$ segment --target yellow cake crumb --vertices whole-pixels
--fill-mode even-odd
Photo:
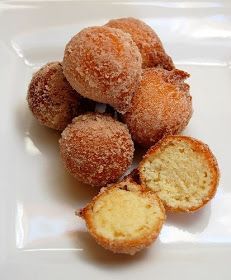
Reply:
[[[151,244],[155,240],[159,233],[165,218],[165,211],[159,199],[154,193],[147,190],[143,187],[135,183],[128,180],[124,181],[113,185],[107,188],[97,196],[80,212],[80,216],[85,219],[89,231],[100,245],[116,253],[125,253],[132,254]]]
[[[219,174],[217,163],[215,158],[207,145],[193,138],[184,136],[167,136],[155,146],[149,150],[143,160],[140,164],[139,169],[141,180],[146,186],[157,194],[164,204],[167,209],[175,211],[193,211],[200,208],[214,196],[218,182]]]

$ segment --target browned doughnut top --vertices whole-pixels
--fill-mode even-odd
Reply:
[[[129,17],[130,18],[123,18],[111,20],[106,24],[106,26],[120,29],[125,32],[130,34],[133,40],[136,44],[139,49],[142,56],[142,60],[143,62],[142,67],[144,68],[151,67],[160,66],[168,70],[172,70],[174,67],[174,65],[171,58],[166,54],[163,46],[160,39],[157,35],[152,28],[142,21],[138,19]]]
[[[96,113],[92,113],[90,114],[82,115],[74,119],[72,123],[63,132],[60,141],[60,145],[61,155],[65,166],[70,173],[80,181],[95,186],[103,186],[120,178],[131,163],[133,158],[134,148],[130,135],[126,126],[109,116]]]
[[[192,114],[192,102],[191,97],[189,94],[189,85],[184,82],[185,79],[190,76],[186,72],[176,69],[169,71],[159,68],[155,68],[151,69],[145,69],[143,73],[143,77],[139,88],[134,95],[131,106],[128,112],[124,115],[124,119],[135,141],[143,146],[147,147],[153,145],[165,135],[178,133],[182,131],[188,123]]]
[[[40,123],[48,127],[58,130],[63,130],[71,121],[73,117],[77,115],[79,107],[79,95],[71,87],[67,81],[63,74],[62,69],[61,63],[57,62],[50,62],[44,66],[34,74],[29,86],[27,97],[29,108]]]
[[[140,53],[137,47],[133,41],[130,35],[119,30],[106,27],[92,27],[84,29],[72,38],[66,47],[64,55],[63,64],[64,74],[74,89],[75,89],[83,96],[96,101],[109,104],[114,107],[120,112],[126,112],[130,104],[133,93],[137,87],[141,77],[141,67],[142,61]]]

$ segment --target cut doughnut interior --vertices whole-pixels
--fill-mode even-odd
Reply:
[[[217,163],[215,157],[206,145],[200,141],[186,136],[167,136],[161,141],[147,152],[139,166],[139,170],[141,182],[157,194],[162,201],[164,205],[168,210],[185,212],[197,210],[209,201],[214,196],[219,179],[219,172]]]
[[[141,186],[130,180],[126,180],[105,189],[88,204],[85,208],[81,210],[80,214],[85,220],[89,230],[98,243],[107,249],[117,253],[124,253],[133,254],[152,243],[158,235],[165,219],[165,211],[158,197],[152,192],[148,191]]]

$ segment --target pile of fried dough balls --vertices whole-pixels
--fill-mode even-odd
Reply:
[[[63,161],[66,168],[75,178],[84,183],[94,186],[102,186],[117,181],[124,173],[132,163],[134,151],[134,142],[147,148],[154,144],[165,135],[179,133],[187,126],[192,114],[192,101],[189,92],[189,86],[183,81],[190,75],[185,72],[175,68],[171,58],[167,55],[159,38],[153,29],[140,20],[133,18],[123,18],[109,21],[106,25],[86,28],[82,30],[71,39],[66,46],[62,62],[49,62],[34,74],[29,86],[27,98],[30,110],[42,125],[61,131],[60,148]],[[107,104],[109,113],[96,113],[97,102]],[[119,113],[116,120],[112,108]]]
[[[96,187],[107,187],[105,191],[101,191],[86,208],[77,213],[86,220],[90,232],[97,241],[104,247],[117,253],[127,253],[132,254],[148,245],[157,237],[165,218],[165,210],[167,202],[172,203],[167,209],[179,209],[177,200],[168,199],[169,190],[161,192],[162,197],[158,197],[154,192],[150,192],[151,188],[158,191],[160,183],[152,179],[154,172],[151,168],[151,159],[142,164],[141,173],[141,183],[133,179],[133,174],[118,182],[132,164],[135,149],[134,145],[148,148],[162,141],[166,137],[179,134],[187,125],[192,115],[192,99],[189,92],[189,85],[184,81],[189,77],[188,73],[175,68],[173,61],[167,54],[160,39],[152,28],[139,19],[131,18],[112,19],[105,25],[85,28],[75,35],[66,45],[62,62],[49,62],[34,74],[29,85],[27,100],[32,113],[42,125],[62,132],[59,142],[62,161],[68,172],[81,182]],[[155,168],[162,168],[159,162],[174,162],[173,157],[168,160],[169,156],[177,146],[177,161],[185,155],[186,151],[196,151],[192,146],[205,148],[190,140],[184,139],[167,138],[164,142],[163,146],[168,145],[167,153],[161,155],[159,160],[155,161]],[[200,208],[200,204],[193,208],[191,204],[191,198],[179,198],[184,200],[185,212]],[[105,213],[98,214],[105,205],[110,216],[110,229],[104,227],[108,217]],[[201,162],[202,181],[206,183],[210,179],[208,170],[203,168]],[[143,186],[145,182],[149,185],[155,182],[155,187],[151,186],[148,191]],[[133,204],[135,209],[142,208],[141,214],[130,209]],[[150,221],[142,222],[145,215],[153,217]],[[96,111],[104,103],[104,112]],[[148,234],[148,239],[138,237],[142,235]],[[131,242],[123,243],[127,237]],[[147,180],[142,177],[148,172]],[[130,226],[123,224],[130,220]],[[121,217],[129,212],[129,217]],[[204,173],[208,179],[202,179]],[[112,217],[115,213],[115,225]],[[214,187],[211,197],[216,192]],[[195,161],[199,161],[198,157],[194,157]],[[175,198],[179,194],[174,191]],[[162,146],[158,153],[163,151]],[[200,203],[198,198],[195,203]],[[102,199],[100,204],[98,198]],[[96,205],[94,210],[92,204]],[[97,231],[92,229],[98,227]]]

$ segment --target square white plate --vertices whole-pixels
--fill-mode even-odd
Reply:
[[[1,114],[0,123],[1,178],[0,187],[0,280],[53,279],[142,279],[209,279],[231,279],[229,268],[231,252],[231,124],[231,6],[229,2],[220,1],[192,2],[109,2],[40,2],[30,1],[22,2],[0,1],[0,110]],[[99,247],[88,234],[82,221],[74,216],[74,210],[87,202],[97,191],[89,187],[80,185],[64,171],[59,155],[58,142],[59,134],[39,125],[28,110],[26,102],[26,91],[33,72],[39,67],[49,61],[62,59],[64,47],[68,40],[83,27],[104,24],[109,18],[132,16],[143,19],[155,29],[160,36],[168,52],[173,58],[178,67],[191,73],[190,83],[194,106],[194,115],[185,133],[207,142],[217,156],[221,171],[221,179],[219,189],[215,198],[206,208],[194,214],[170,214],[157,242],[149,249],[132,257],[112,254]]]

